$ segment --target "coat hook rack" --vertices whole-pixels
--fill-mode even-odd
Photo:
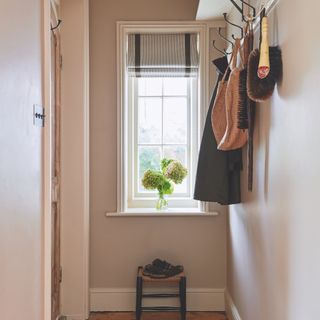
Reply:
[[[243,15],[243,2],[241,8],[234,0],[230,0],[231,2],[238,11]]]
[[[58,28],[59,28],[60,24],[61,26],[62,20],[60,19],[58,19],[57,25],[54,27],[53,28],[51,24],[51,31],[53,31]]]
[[[256,10],[254,6],[253,6],[249,3],[243,0],[239,0],[241,1],[241,7],[234,1],[236,0],[230,0],[231,2],[237,10],[241,13],[242,19],[242,21],[248,22],[247,21],[245,17],[244,9],[244,5],[246,5],[250,8],[252,9],[252,15],[250,16],[255,17],[256,15]]]
[[[212,44],[214,48],[215,49],[221,53],[226,56],[227,55],[229,55],[233,52],[227,52],[227,51],[223,49],[224,50],[220,50],[220,49],[216,47],[215,42],[217,40],[213,40],[212,43]]]
[[[242,6],[243,8],[243,4],[247,5],[248,7],[252,9],[252,15],[250,16],[255,17],[256,15],[256,8],[249,3],[243,0],[239,0],[242,2]],[[245,20],[244,17],[243,13],[242,16],[243,20]]]
[[[232,48],[234,47],[234,43],[227,38],[225,36],[221,34],[221,29],[223,28],[219,27],[218,30],[218,35],[224,40],[228,43],[231,44]]]
[[[227,19],[227,13],[223,13],[224,20],[231,25],[232,25],[240,29],[241,35],[240,39],[244,38],[243,37],[243,28],[240,26],[234,23],[233,23]],[[236,38],[233,34],[232,37],[235,41],[236,39]]]

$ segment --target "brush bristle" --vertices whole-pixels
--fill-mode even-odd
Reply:
[[[265,79],[260,79],[257,74],[257,70],[258,68],[260,55],[258,49],[254,49],[250,54],[248,64],[247,88],[247,92],[250,99],[257,102],[261,102],[266,100],[271,97],[273,93],[275,84],[273,77],[269,74]],[[272,67],[270,65],[270,70]]]
[[[247,86],[247,82],[246,84],[247,78],[247,70],[246,68],[240,71],[239,91],[239,95],[238,116],[238,128],[241,129],[247,129],[248,127],[248,103]]]
[[[282,59],[282,55],[281,50],[279,46],[275,46],[273,47],[269,47],[270,65],[270,77],[277,83],[281,82],[282,78],[283,68]]]

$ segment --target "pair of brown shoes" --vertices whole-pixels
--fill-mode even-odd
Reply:
[[[143,275],[148,276],[154,278],[166,278],[174,276],[180,273],[184,270],[183,266],[179,265],[175,266],[171,264],[164,260],[159,259],[155,259],[151,264],[146,265],[143,269]]]

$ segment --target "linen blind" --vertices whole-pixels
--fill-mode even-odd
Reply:
[[[149,33],[151,34],[128,34],[127,69],[128,75],[132,77],[196,77],[198,74],[199,61],[198,44],[198,35],[194,33],[160,34]]]

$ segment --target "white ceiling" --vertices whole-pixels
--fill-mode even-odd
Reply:
[[[231,9],[232,7],[232,3],[228,0],[199,0],[199,2],[197,14],[196,19],[199,20],[210,20],[214,19],[221,18],[223,13],[226,12],[228,13]]]

